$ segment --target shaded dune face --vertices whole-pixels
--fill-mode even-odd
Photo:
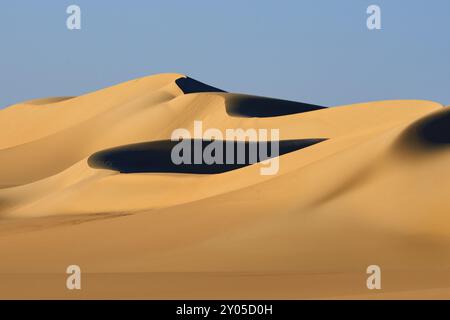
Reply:
[[[231,116],[238,117],[255,117],[260,118],[284,116],[289,115],[307,112],[324,109],[325,107],[309,104],[297,102],[278,99],[240,94],[235,94],[231,95],[225,95],[227,113]]]
[[[230,93],[188,77],[184,77],[176,80],[175,82],[184,94],[195,93],[222,93],[225,100],[227,114],[234,117],[248,117],[263,118],[283,116],[307,112],[323,109],[327,107],[304,103],[258,96]]]
[[[424,149],[422,148],[431,149],[441,149],[450,147],[450,108],[446,108],[423,118],[415,122],[408,127],[399,138],[398,143],[404,149],[406,148],[411,150]]]
[[[34,99],[23,102],[24,104],[28,104],[36,106],[45,105],[52,105],[52,104],[65,101],[75,98],[76,97],[49,97],[51,98]]]
[[[24,104],[36,105],[49,105],[54,104],[60,102],[66,101],[75,98],[71,96],[67,96],[69,97],[52,97],[39,99],[35,99],[24,102]]]
[[[227,92],[222,90],[206,84],[191,78],[187,77],[183,77],[176,80],[175,81],[176,85],[182,90],[184,94],[194,93],[209,92]]]
[[[171,157],[172,149],[180,142],[176,141],[166,140],[127,145],[98,152],[92,155],[88,160],[88,164],[93,168],[114,170],[123,173],[174,173],[197,174],[217,174],[245,167],[254,163],[250,158],[250,152],[257,149],[256,162],[267,160],[273,157],[270,143],[266,143],[267,151],[260,152],[259,142],[237,141],[214,141],[222,144],[223,155],[218,158],[223,160],[224,164],[207,164],[203,161],[199,164],[194,164],[194,152],[196,143],[200,146],[202,154],[205,150],[213,142],[210,140],[204,140],[188,139],[191,146],[190,164],[174,164]],[[321,142],[327,139],[300,139],[296,140],[289,140],[279,141],[279,154],[281,155],[295,151]],[[232,146],[234,158],[231,164],[227,164],[227,145]],[[237,150],[245,150],[245,160],[238,162],[237,155]]]

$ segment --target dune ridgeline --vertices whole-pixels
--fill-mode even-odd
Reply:
[[[31,100],[0,110],[0,298],[157,298],[450,298],[450,110],[435,102],[408,100],[382,101],[329,107],[242,94],[229,93],[179,74],[163,74],[137,79],[81,96]],[[172,134],[178,127],[191,131],[199,120],[203,129],[275,129],[279,130],[279,170],[273,175],[259,174],[265,157],[257,157],[256,163],[200,165],[171,164]],[[66,290],[66,267],[77,264],[82,270],[82,290]],[[382,290],[368,290],[366,267],[377,264],[382,269]],[[242,147],[248,153],[254,141],[241,141]]]

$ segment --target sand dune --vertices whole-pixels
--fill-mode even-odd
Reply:
[[[450,298],[450,204],[448,197],[450,174],[450,114],[448,109],[435,102],[410,100],[372,102],[326,108],[314,105],[227,92],[179,74],[163,74],[138,79],[78,97],[37,99],[0,110],[0,298],[360,298]],[[278,174],[260,175],[260,163],[233,166],[175,166],[169,163],[172,131],[179,128],[194,131],[194,122],[202,120],[203,129],[278,129],[281,141]],[[81,265],[85,283],[82,291],[74,293],[65,289],[65,268],[71,264]],[[366,267],[371,264],[381,265],[383,272],[383,290],[375,292],[366,289]]]

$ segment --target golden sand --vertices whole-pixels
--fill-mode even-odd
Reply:
[[[275,116],[255,117],[237,112],[235,107],[254,109],[261,101],[248,96],[221,92],[197,92],[185,94],[177,84],[180,74],[163,74],[138,79],[78,97],[40,99],[25,102],[0,110],[0,298],[334,298],[450,298],[450,110],[435,102],[406,100],[370,102]],[[258,164],[218,174],[136,173],[128,174],[90,167],[88,158],[97,151],[136,143],[169,139],[174,129],[181,128],[192,130],[194,122],[199,120],[208,128],[279,129],[281,140],[320,138],[327,140],[303,149],[280,156],[280,171],[274,176],[260,176]],[[73,263],[82,268],[83,290],[74,292],[65,289],[66,267]],[[371,263],[382,267],[382,290],[368,291],[366,269]],[[270,103],[275,108],[283,102]]]

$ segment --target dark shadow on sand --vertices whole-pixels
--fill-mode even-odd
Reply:
[[[259,156],[259,152],[254,153],[254,149],[259,150],[259,146],[258,142],[238,142],[214,141],[217,143],[222,143],[223,155],[221,158],[226,162],[227,156],[226,144],[232,144],[234,152],[234,160],[232,164],[205,164],[202,160],[202,164],[194,164],[194,143],[199,144],[203,152],[212,142],[211,140],[200,140],[190,139],[185,141],[191,145],[191,151],[190,164],[183,164],[177,165],[173,163],[171,156],[173,147],[179,143],[178,141],[165,140],[127,145],[97,152],[89,157],[88,161],[89,165],[94,168],[114,170],[123,173],[175,173],[198,174],[217,174],[241,168],[253,164],[250,160],[250,152],[257,157],[257,162],[272,158],[271,144],[267,143],[267,152],[263,152],[263,156]],[[327,139],[300,139],[298,140],[289,140],[279,141],[279,154],[283,155],[321,142]],[[245,151],[245,161],[242,163],[237,163],[237,153],[238,147]]]
[[[271,98],[249,95],[228,93],[220,89],[211,86],[191,78],[187,77],[185,78],[180,78],[175,81],[177,85],[185,94],[194,93],[210,92],[225,93],[223,96],[225,99],[227,113],[231,116],[238,117],[256,117],[261,118],[283,116],[313,111],[326,108],[326,107],[310,104],[292,101]]]
[[[450,145],[450,109],[448,109],[447,112],[438,114],[425,119],[416,126],[417,134],[422,141],[430,145]]]
[[[237,117],[256,117],[261,118],[282,116],[313,111],[327,108],[321,106],[285,100],[263,97],[239,94],[228,97],[226,97],[226,110],[229,115]]]
[[[187,77],[185,78],[180,78],[176,80],[175,81],[176,85],[182,90],[184,94],[194,93],[209,92],[227,92],[222,90],[206,84],[191,78]]]
[[[417,148],[423,148],[431,150],[447,149],[450,145],[450,108],[446,107],[443,111],[432,114],[420,119],[409,126],[399,137],[397,142],[399,150],[407,149],[412,150],[417,150]]]

